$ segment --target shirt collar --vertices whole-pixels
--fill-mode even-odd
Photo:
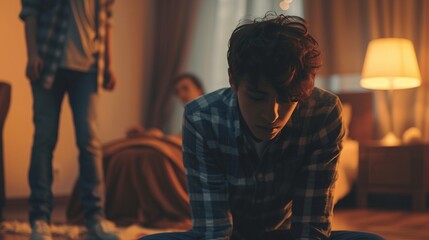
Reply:
[[[225,99],[225,103],[227,104],[229,111],[228,110],[229,119],[231,119],[232,126],[232,133],[234,138],[238,138],[243,136],[243,134],[240,122],[240,111],[238,106],[238,102],[237,95],[232,89],[230,89],[231,93],[229,97]]]

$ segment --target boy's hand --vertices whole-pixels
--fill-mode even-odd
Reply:
[[[116,85],[116,78],[112,71],[112,70],[109,69],[105,71],[104,76],[103,88],[108,91],[113,91],[115,89]]]
[[[36,55],[28,58],[28,60],[26,68],[26,75],[30,80],[32,82],[36,82],[40,79],[41,73],[43,66],[43,60],[37,55]]]

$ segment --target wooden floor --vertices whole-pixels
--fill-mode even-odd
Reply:
[[[429,212],[422,212],[418,213],[409,211],[399,210],[354,209],[339,209],[334,212],[333,230],[351,230],[372,232],[380,235],[389,240],[429,240]]]
[[[3,217],[5,221],[19,221],[23,222],[28,221],[28,213],[29,209],[28,205],[27,200],[23,199],[19,199],[21,200],[8,201],[5,208],[3,213]],[[66,218],[65,213],[67,205],[68,197],[60,197],[55,199],[54,206],[54,210],[52,214],[52,222],[60,224],[66,222]],[[28,236],[24,236],[7,234],[0,234],[0,240],[28,240]],[[67,240],[64,238],[54,238],[54,240]]]
[[[343,208],[335,209],[334,213],[333,230],[344,230],[367,231],[376,233],[383,236],[388,240],[429,240],[429,211],[421,212],[413,212],[409,210],[382,210],[373,208],[369,209]],[[4,211],[4,216],[5,220],[13,220],[26,221],[28,209],[26,202],[22,201],[13,204],[9,204]],[[65,212],[67,201],[63,199],[56,202],[56,206],[53,215],[53,222],[58,223],[65,223]],[[27,237],[12,235],[0,235],[0,239],[7,240],[25,240],[29,238]],[[56,240],[64,240],[57,237]]]

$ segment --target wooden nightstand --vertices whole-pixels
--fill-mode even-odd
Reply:
[[[357,202],[359,207],[367,207],[367,198],[369,193],[389,193],[412,194],[412,205],[413,210],[424,210],[426,207],[426,195],[429,191],[429,144],[389,146],[386,146],[376,143],[361,143],[359,147],[359,169],[357,189]]]

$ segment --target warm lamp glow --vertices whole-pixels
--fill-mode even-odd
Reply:
[[[395,135],[393,130],[394,126],[393,111],[393,90],[398,89],[405,89],[418,87],[421,83],[421,78],[416,56],[412,42],[410,40],[398,38],[382,38],[380,39],[372,40],[368,46],[365,58],[362,74],[362,78],[360,83],[363,88],[379,90],[389,90],[387,102],[389,111],[389,131],[381,141],[384,145],[395,145],[400,144],[399,138]]]
[[[362,73],[362,78],[360,83],[363,88],[372,89],[383,90],[404,89],[418,87],[421,83],[421,77],[413,45],[410,40],[398,38],[382,38],[380,39],[372,40],[369,44],[367,50]]]

